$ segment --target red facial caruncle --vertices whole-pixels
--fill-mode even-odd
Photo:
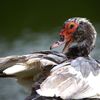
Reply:
[[[77,29],[79,25],[76,21],[69,21],[65,23],[59,34],[60,36],[60,40],[52,44],[54,45],[51,45],[51,49],[59,46],[64,43],[65,43],[65,48],[64,46],[63,52],[66,52],[70,45],[74,40],[73,38],[73,34]]]
[[[71,33],[74,33],[79,25],[77,25],[79,24],[73,21],[65,23],[64,27],[62,28],[60,33],[59,33],[61,37],[63,35],[66,41],[67,40],[68,41],[73,39],[72,36],[73,34]]]

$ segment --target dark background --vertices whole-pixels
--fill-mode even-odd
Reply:
[[[0,57],[5,56],[18,54],[16,55],[25,54],[35,51],[45,50],[49,49],[50,44],[58,38],[58,33],[64,22],[66,20],[71,17],[85,17],[91,21],[95,27],[97,31],[98,35],[95,50],[94,50],[91,55],[95,58],[100,60],[100,35],[99,37],[100,29],[100,0],[1,0],[0,3]],[[14,79],[0,78],[0,100],[23,100],[26,96],[28,94]]]
[[[27,28],[31,29],[32,32],[38,32],[45,31],[45,32],[53,30],[59,26],[61,26],[65,20],[71,17],[77,17],[77,16],[81,17],[85,17],[89,19],[94,23],[99,23],[100,21],[100,5],[99,0],[19,0],[4,0],[0,1],[0,37],[3,37],[1,38],[11,41],[9,40],[13,40],[20,36],[23,30]]]

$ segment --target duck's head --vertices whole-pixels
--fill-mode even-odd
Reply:
[[[71,18],[66,21],[65,22],[59,34],[60,36],[60,40],[56,42],[55,42],[51,45],[51,49],[59,46],[65,43],[65,46],[63,50],[63,53],[67,53],[69,49],[72,45],[73,43],[77,43],[76,44],[78,48],[79,49],[84,51],[80,51],[84,53],[85,51],[88,55],[93,48],[95,44],[96,36],[97,33],[96,32],[94,27],[91,22],[89,22],[86,18],[74,17],[75,18]]]

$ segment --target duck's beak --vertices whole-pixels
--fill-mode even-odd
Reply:
[[[50,50],[54,48],[56,48],[65,43],[65,41],[64,36],[60,36],[60,40],[55,42],[50,46]]]
[[[56,48],[62,45],[63,44],[65,44],[64,49],[63,48],[62,52],[65,53],[69,50],[68,49],[72,42],[72,39],[69,39],[67,40],[64,35],[60,35],[60,40],[55,42],[50,46],[50,50],[54,48]]]

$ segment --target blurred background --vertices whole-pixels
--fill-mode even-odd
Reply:
[[[94,25],[98,33],[97,41],[96,43],[96,47],[92,53],[92,56],[97,59],[100,59],[100,34],[100,5],[99,0],[19,0],[21,1],[15,0],[4,0],[0,1],[0,57],[5,56],[14,55],[18,55],[30,53],[34,51],[46,50],[50,50],[49,49],[50,44],[58,38],[58,33],[62,26],[65,20],[71,17],[85,17],[91,21]],[[0,77],[0,100],[24,100],[24,99],[28,94],[21,86],[17,84],[16,80],[12,79],[3,78],[1,79]]]

